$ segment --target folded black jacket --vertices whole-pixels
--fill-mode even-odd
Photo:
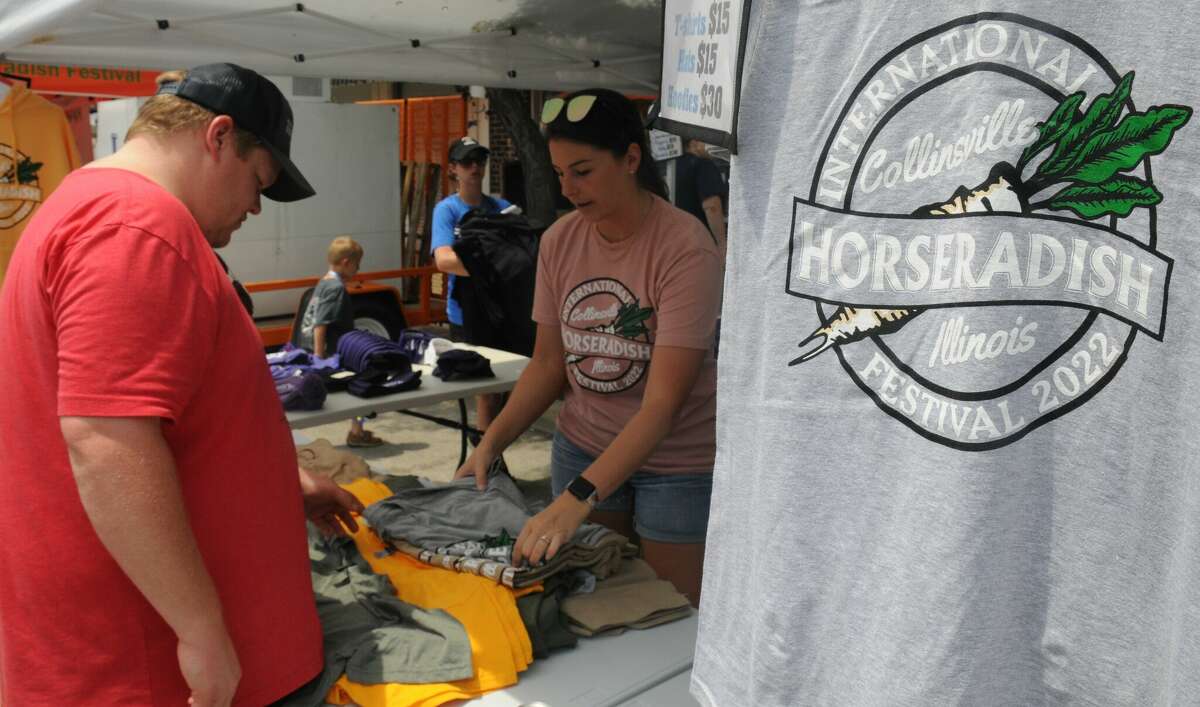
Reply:
[[[446,381],[478,379],[495,377],[489,359],[474,351],[459,349],[452,349],[439,357],[432,375]]]

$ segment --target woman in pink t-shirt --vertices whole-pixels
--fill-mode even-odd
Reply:
[[[649,155],[645,131],[635,105],[618,93],[596,88],[549,100],[542,113],[554,168],[565,196],[577,209],[555,223],[542,238],[533,315],[538,327],[534,354],[504,409],[456,476],[474,476],[482,488],[491,462],[565,391],[551,461],[554,501],[523,528],[514,550],[514,563],[553,557],[586,518],[640,539],[644,557],[654,569],[698,605],[715,445],[715,367],[713,341],[722,288],[720,254],[709,232],[694,216],[672,206]]]

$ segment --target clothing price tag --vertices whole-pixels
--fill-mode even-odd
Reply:
[[[664,0],[663,51],[658,127],[683,136],[730,148],[735,153],[738,98],[746,32],[749,16],[749,0]]]
[[[656,161],[663,161],[680,157],[683,152],[681,138],[677,135],[654,129],[649,130],[651,156]]]

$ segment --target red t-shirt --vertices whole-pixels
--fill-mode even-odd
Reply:
[[[0,703],[8,705],[185,705],[189,692],[178,668],[175,635],[121,570],[97,538],[81,504],[59,426],[59,416],[161,417],[197,544],[216,585],[243,672],[235,705],[260,705],[284,695],[314,676],[322,666],[322,640],[311,585],[295,452],[286,420],[272,383],[256,330],[192,216],[178,199],[145,178],[123,170],[83,168],[68,177],[29,223],[16,249],[0,297],[0,607]]]

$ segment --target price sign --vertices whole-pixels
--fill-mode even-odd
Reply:
[[[680,157],[683,153],[681,138],[677,135],[654,129],[649,130],[651,156],[656,161],[663,161]]]
[[[749,18],[749,0],[664,0],[662,77],[657,126],[674,133],[736,150],[737,107],[746,31]]]

